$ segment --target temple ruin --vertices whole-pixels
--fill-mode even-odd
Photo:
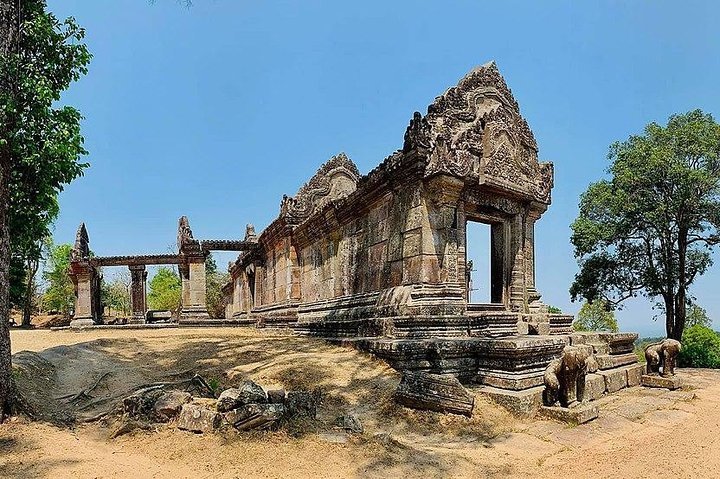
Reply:
[[[369,173],[362,176],[353,162],[342,153],[328,160],[294,196],[283,196],[278,217],[258,235],[250,226],[243,241],[195,241],[186,218],[180,220],[177,255],[126,257],[89,257],[84,226],[79,231],[71,267],[77,287],[76,325],[98,322],[98,268],[105,265],[128,265],[133,272],[133,307],[139,322],[144,308],[145,264],[178,264],[182,279],[182,314],[179,323],[198,325],[216,323],[291,328],[300,333],[319,336],[360,347],[385,359],[397,369],[453,374],[463,381],[481,385],[488,394],[517,408],[541,405],[544,371],[566,346],[584,344],[597,359],[599,370],[587,375],[586,398],[639,383],[642,372],[632,348],[636,333],[573,333],[571,315],[549,313],[536,282],[535,226],[552,201],[553,163],[538,162],[538,145],[513,96],[493,62],[474,69],[429,106],[426,114],[415,113],[405,133],[403,145]],[[470,303],[466,227],[469,221],[490,226],[490,303]],[[223,289],[228,305],[225,318],[208,318],[205,302],[204,259],[212,248],[241,251],[230,267],[231,280]]]

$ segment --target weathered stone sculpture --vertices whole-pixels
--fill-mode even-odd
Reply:
[[[666,339],[660,342],[648,345],[645,349],[645,355],[647,367],[647,375],[656,374],[664,377],[673,376],[675,373],[675,369],[678,355],[682,349],[682,345],[679,341],[671,339]]]
[[[566,346],[560,358],[553,360],[545,371],[544,376],[545,390],[543,399],[546,406],[553,406],[559,403],[562,407],[571,407],[575,402],[584,402],[585,375],[589,372],[595,372],[598,367],[590,348],[581,346]]]

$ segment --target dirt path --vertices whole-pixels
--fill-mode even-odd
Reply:
[[[227,386],[242,378],[250,378],[267,387],[284,387],[288,389],[322,388],[326,398],[319,411],[319,429],[291,436],[284,432],[245,434],[196,435],[177,430],[170,425],[109,440],[109,428],[89,424],[72,429],[41,423],[14,422],[0,427],[0,477],[18,478],[43,477],[149,477],[153,478],[280,477],[649,477],[655,475],[682,477],[716,477],[720,466],[720,371],[682,371],[692,388],[677,392],[632,388],[602,401],[600,419],[575,428],[548,421],[514,419],[502,409],[480,398],[473,419],[411,411],[394,405],[389,398],[400,377],[381,362],[353,350],[331,346],[321,341],[272,332],[232,328],[209,329],[113,330],[85,332],[13,331],[13,352],[28,350],[39,352],[58,368],[57,380],[46,393],[58,396],[87,387],[105,371],[110,372],[87,402],[113,396],[113,392],[141,383],[197,370]],[[348,412],[361,418],[366,428],[363,435],[349,436],[332,428],[333,417]],[[92,407],[75,413],[94,414]]]

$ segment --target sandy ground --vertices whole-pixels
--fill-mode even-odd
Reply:
[[[87,418],[110,406],[120,393],[138,384],[198,373],[228,386],[247,377],[267,387],[323,390],[318,424],[310,430],[196,435],[175,429],[171,424],[109,440],[110,428],[99,423],[71,427],[19,420],[0,426],[0,477],[17,478],[54,477],[140,478],[361,477],[620,477],[718,477],[720,466],[720,371],[681,370],[689,387],[677,392],[632,387],[601,401],[601,418],[576,428],[544,420],[520,420],[479,396],[473,419],[412,411],[392,404],[391,396],[400,376],[381,362],[350,349],[331,346],[321,341],[274,332],[234,328],[200,329],[64,331],[12,331],[13,351],[36,350],[56,366],[58,376],[32,399],[41,402],[82,390],[103,376],[92,397],[67,407],[69,414]],[[334,417],[347,413],[358,415],[366,426],[363,434],[350,436],[331,427]]]

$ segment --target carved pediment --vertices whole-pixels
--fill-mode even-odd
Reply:
[[[294,197],[284,196],[281,203],[280,214],[290,223],[299,223],[305,220],[331,202],[345,198],[356,190],[360,175],[356,166],[344,153],[340,153],[329,160],[319,169],[309,182],[302,186]]]
[[[539,164],[537,157],[538,148],[534,137],[525,120],[520,114],[518,105],[494,63],[489,63],[473,70],[457,84],[439,97],[429,106],[427,115],[415,114],[406,132],[403,151],[417,150],[427,155],[426,177],[442,173],[472,179],[527,196],[544,203],[549,203],[553,169],[550,163]]]

